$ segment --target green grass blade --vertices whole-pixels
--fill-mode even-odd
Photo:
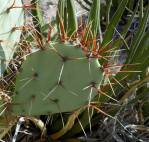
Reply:
[[[121,33],[124,38],[125,38],[126,34],[128,33],[128,29],[129,29],[132,23],[134,18],[136,15],[139,5],[140,0],[138,0],[138,3],[137,3],[133,13],[131,17],[129,18],[127,23],[123,28],[122,32]]]
[[[116,50],[117,49],[120,48],[123,43],[127,48],[127,50],[129,50],[125,42],[126,42],[125,39],[126,35],[128,32],[128,30],[130,27],[137,12],[139,5],[140,0],[139,0],[136,6],[132,15],[128,20],[127,24],[123,26],[125,27],[122,28],[122,32],[120,32],[121,36],[113,43],[113,48],[114,46]]]
[[[112,0],[106,0],[106,6],[107,4],[106,9],[106,27],[109,25],[110,21],[110,12],[112,4]]]
[[[60,28],[59,25],[62,23],[59,22],[62,22],[63,25],[64,23],[64,29],[66,33],[67,26],[67,22],[66,24],[67,18],[66,13],[65,8],[66,10],[66,0],[59,0],[58,3],[57,17],[58,28]],[[62,21],[60,21],[60,20],[61,20]],[[60,30],[61,29],[59,29],[59,30]]]
[[[68,26],[67,33],[69,37],[73,35],[73,33],[74,35],[77,30],[78,26],[76,12],[74,0],[67,0],[67,7],[68,21]]]
[[[36,4],[36,8],[39,21],[39,22],[41,26],[41,27],[45,25],[46,24],[43,16],[43,12],[40,5],[40,1],[39,0]]]
[[[93,35],[93,38],[95,38],[97,34],[97,30],[99,29],[100,19],[100,0],[94,0],[92,4],[92,6],[90,12],[88,21],[88,25],[90,25],[90,29]]]
[[[75,4],[73,0],[59,0],[58,4],[57,19],[58,27],[63,36],[67,36],[66,35],[69,37],[70,37],[74,34],[76,33],[78,26],[76,13]]]
[[[126,7],[127,3],[128,0],[122,0],[118,7],[118,8],[113,17],[109,25],[108,26],[103,39],[102,46],[105,46],[112,40],[115,29],[117,25],[120,20],[123,13]]]
[[[36,41],[37,44],[35,45],[39,48],[44,49],[43,34],[42,29],[41,31],[43,24],[43,20],[41,18],[41,9],[39,7],[39,1],[35,0],[32,0],[31,3],[34,8],[31,10],[32,16],[33,24],[35,28],[34,35],[35,33],[35,37],[34,37]]]
[[[136,52],[141,41],[144,35],[146,27],[148,22],[149,16],[149,4],[145,12],[143,13],[145,13],[143,18],[139,25],[138,29],[132,41],[132,43],[130,49],[131,49],[130,52],[128,60],[128,64],[129,63],[134,59],[132,58],[136,58],[134,57],[139,55],[136,54]]]

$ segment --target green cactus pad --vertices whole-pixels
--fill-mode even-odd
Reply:
[[[20,30],[16,28],[24,25],[24,13],[22,8],[15,8],[17,7],[21,7],[22,5],[22,0],[0,0],[0,78],[2,75],[9,63],[12,58],[16,48],[16,46],[20,39],[21,34],[21,30]]]
[[[44,114],[66,112],[70,112],[84,105],[89,103],[90,99],[97,95],[97,91],[93,87],[99,87],[100,83],[102,79],[102,73],[99,68],[100,66],[97,59],[92,58],[88,58],[82,51],[82,49],[73,46],[68,44],[55,44],[49,48],[45,50],[41,50],[29,55],[22,65],[20,73],[17,74],[15,93],[13,97],[12,108],[12,112],[16,114],[25,115],[39,115]]]

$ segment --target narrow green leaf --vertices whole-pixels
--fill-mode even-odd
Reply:
[[[40,25],[41,25],[41,27],[45,25],[46,24],[43,16],[43,12],[41,8],[40,3],[41,0],[39,1],[37,1],[36,6],[37,13]]]
[[[93,43],[96,39],[97,31],[101,32],[100,23],[100,0],[94,0],[92,4],[91,11],[90,9],[87,25],[85,31],[85,36],[82,38],[84,42],[85,42],[89,41],[90,43],[91,44],[87,46],[90,46],[90,48],[93,48],[94,43],[93,45]]]
[[[136,80],[139,74],[141,78],[144,78],[146,75],[146,71],[149,66],[149,53],[148,55],[149,51],[149,32],[146,32],[141,41],[139,45],[139,47],[136,53],[137,53],[137,55],[132,62],[129,63],[133,65],[131,66],[125,66],[120,70],[133,71],[131,70],[136,71],[141,71],[139,72],[127,72],[119,74],[116,75],[116,79],[119,80],[120,80],[125,77],[127,76],[127,78],[126,79],[121,81],[120,83],[124,86],[126,87],[125,89],[127,89],[126,85],[127,87],[127,81],[133,81],[135,78]],[[120,94],[118,93],[122,92],[122,89],[118,84],[115,88],[115,89],[116,94]]]
[[[67,25],[66,20],[67,22],[66,9],[65,11],[66,7],[66,0],[59,0],[58,3],[57,17],[56,15],[57,19],[57,24],[60,25],[60,20],[61,20],[62,23],[63,21],[65,31],[66,33]],[[57,27],[59,28],[59,26]],[[59,29],[59,30],[60,30],[61,29]],[[59,19],[59,18],[60,18],[60,19]]]
[[[145,33],[136,51],[136,55],[138,56],[134,56],[132,63],[131,61],[132,65],[134,63],[140,63],[139,66],[136,67],[136,70],[140,70],[143,72],[139,73],[143,75],[141,76],[146,76],[146,70],[148,66],[149,68],[149,31]]]
[[[69,37],[71,36],[76,32],[78,27],[77,20],[75,5],[74,1],[72,0],[59,0],[58,4],[57,19],[58,24],[61,32],[64,34],[64,31]]]
[[[139,12],[140,15],[139,17],[141,22],[142,19],[144,14],[143,7],[144,9],[143,4],[144,0],[140,0],[140,14]]]
[[[34,26],[38,32],[39,33],[41,33],[41,29],[42,25],[40,24],[40,20],[38,15],[39,11],[37,10],[39,10],[39,6],[37,0],[31,0],[31,3],[34,8],[31,10],[33,22]]]
[[[100,19],[100,0],[94,0],[92,4],[92,6],[89,14],[88,25],[90,25],[90,28],[93,35],[93,38],[95,38],[97,34],[97,30],[99,29]]]
[[[68,27],[67,32],[68,36],[72,36],[77,30],[78,26],[76,12],[74,0],[67,0],[67,7],[68,21]]]
[[[107,4],[106,9],[106,28],[109,24],[110,20],[110,12],[112,4],[112,0],[106,0],[106,6]]]
[[[136,6],[132,15],[128,20],[126,25],[124,25],[123,29],[122,27],[122,32],[120,32],[121,36],[113,43],[113,48],[114,46],[116,50],[117,49],[121,47],[123,43],[127,48],[127,50],[129,50],[127,45],[126,44],[125,38],[128,32],[128,30],[130,27],[137,12],[139,5],[140,0],[139,0]]]
[[[128,30],[130,27],[137,12],[139,5],[140,0],[138,0],[138,3],[137,3],[133,13],[131,17],[129,18],[126,25],[124,25],[124,26],[121,33],[124,38],[125,38],[127,33],[128,33]]]
[[[130,49],[131,49],[130,52],[127,62],[130,63],[133,59],[135,56],[139,56],[136,54],[136,52],[141,41],[144,35],[146,27],[148,22],[149,16],[149,4],[145,12],[143,13],[145,13],[143,18],[142,21],[141,20],[137,31],[132,41],[132,43]]]
[[[133,11],[134,4],[135,0],[130,0],[132,1],[128,1],[127,8],[131,11]]]
[[[43,33],[41,29],[42,29],[43,24],[43,20],[41,18],[41,9],[39,7],[39,1],[35,0],[32,0],[31,3],[34,8],[31,10],[32,16],[33,24],[36,30],[35,31],[35,37],[37,45],[35,45],[42,49],[44,48],[43,45],[44,45],[43,40]]]
[[[102,46],[105,46],[112,40],[115,29],[120,20],[123,13],[126,7],[128,0],[122,0],[118,7],[118,8],[115,13],[110,23],[107,28],[103,39]]]
[[[58,3],[58,12],[61,18],[64,19],[64,15],[65,17],[64,12],[64,11],[66,0],[59,0]]]

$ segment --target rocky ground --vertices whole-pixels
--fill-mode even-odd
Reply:
[[[56,15],[57,6],[58,0],[43,0],[41,1],[40,1],[44,16],[46,22],[52,21],[55,17]],[[77,14],[77,16],[81,15],[87,12],[87,11],[82,8],[81,7],[75,0]],[[30,0],[24,0],[22,1],[26,4],[29,4],[30,2]]]

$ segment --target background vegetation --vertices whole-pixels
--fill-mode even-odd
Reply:
[[[53,142],[57,141],[72,142],[90,141],[105,142],[145,142],[149,141],[149,84],[149,73],[148,69],[149,65],[149,4],[148,0],[106,0],[102,2],[99,0],[76,0],[76,2],[85,9],[87,13],[77,17],[76,14],[75,4],[73,0],[59,0],[57,7],[57,15],[53,21],[44,20],[42,8],[39,3],[42,1],[33,0],[27,5],[23,4],[21,0],[4,1],[0,0],[0,28],[0,72],[1,76],[0,85],[0,141],[13,142],[38,141]],[[42,51],[46,47],[58,42],[63,44],[81,45],[84,51],[87,48],[91,54],[95,54],[101,66],[100,69],[102,71],[103,79],[100,85],[99,94],[97,97],[93,98],[91,102],[71,112],[67,112],[52,114],[42,114],[37,116],[17,114],[12,113],[10,107],[13,103],[13,97],[16,96],[15,91],[17,81],[17,75],[20,70],[22,65],[26,60],[27,55],[30,56],[35,52]]]

